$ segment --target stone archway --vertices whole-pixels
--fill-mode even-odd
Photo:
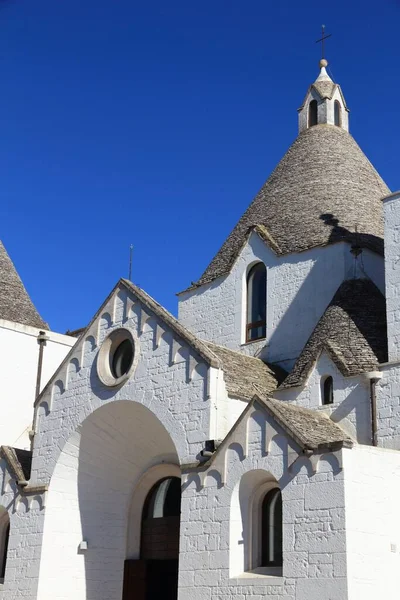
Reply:
[[[89,415],[68,441],[62,451],[52,477],[47,501],[38,594],[38,600],[61,600],[73,598],[77,600],[122,600],[124,563],[127,555],[128,532],[132,499],[134,491],[146,472],[161,464],[179,465],[179,461],[175,446],[168,432],[155,415],[147,407],[132,401],[113,401],[102,406]]]

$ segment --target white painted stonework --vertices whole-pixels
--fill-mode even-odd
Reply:
[[[39,349],[37,338],[39,334],[39,329],[25,325],[0,320],[0,346],[1,378],[2,417],[0,421],[0,436],[1,444],[15,446],[22,448],[30,448],[29,431],[32,426],[32,411],[35,398],[35,390],[38,367]],[[76,338],[46,331],[47,341],[43,353],[43,363],[41,381],[41,390],[47,382],[57,367],[69,351],[72,345],[76,342]],[[18,385],[18,393],[15,392]]]
[[[252,233],[229,274],[213,282],[179,295],[179,320],[198,337],[233,349],[260,356],[266,360],[276,363],[289,370],[300,353],[320,318],[342,282],[360,270],[347,244],[341,243],[279,258],[269,249],[256,233]],[[246,276],[249,270],[255,262],[263,262],[267,269],[267,333],[265,342],[245,343]],[[383,292],[383,259],[371,252],[363,251],[363,270]]]
[[[277,255],[259,228],[250,229],[229,272],[208,283],[195,286],[180,294],[178,320],[132,283],[120,279],[79,338],[47,331],[39,396],[35,398],[39,358],[38,328],[0,320],[1,397],[0,448],[0,600],[121,600],[128,585],[132,597],[143,600],[143,583],[149,584],[151,560],[143,556],[144,523],[155,505],[166,531],[153,535],[152,543],[172,544],[166,532],[173,522],[179,543],[173,563],[178,569],[162,578],[165,594],[173,590],[175,600],[303,600],[397,600],[399,595],[400,541],[399,501],[400,491],[400,196],[397,192],[382,202],[385,219],[385,256],[364,247],[359,257],[348,241],[338,241],[296,253]],[[386,297],[389,362],[371,362],[371,347],[361,331],[376,315],[365,304],[362,318],[351,323],[356,346],[343,347],[329,336],[307,355],[308,342],[328,307],[336,309],[334,322],[340,325],[343,307],[335,305],[337,290],[359,281],[374,282],[381,294],[383,322]],[[260,261],[266,266],[266,332],[264,338],[246,344],[247,278],[250,269]],[[181,479],[181,513],[163,514],[164,500],[152,495],[156,485],[172,477]],[[342,127],[348,129],[347,111],[338,86],[330,98],[319,98],[319,122],[333,125],[335,100],[342,102]],[[308,105],[317,92],[311,87],[299,116],[301,130],[308,127]],[[328,375],[333,381],[333,403],[323,404],[322,384]],[[122,341],[134,352],[123,369],[116,359]],[[281,491],[282,513],[265,500],[270,492]],[[284,388],[284,379],[300,365],[299,378]],[[282,555],[271,551],[279,547],[282,532]],[[298,359],[311,356],[304,364]]]

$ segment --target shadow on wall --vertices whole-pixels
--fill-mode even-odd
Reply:
[[[174,443],[163,425],[149,409],[140,404],[128,400],[111,402],[98,409],[87,418],[82,426],[78,468],[78,495],[79,511],[83,540],[87,541],[88,547],[84,554],[84,566],[86,585],[86,600],[119,600],[122,596],[123,573],[127,550],[128,517],[135,482],[149,467],[162,461],[179,463]]]
[[[354,231],[340,225],[339,223],[339,219],[335,217],[333,213],[323,213],[319,217],[327,227],[331,227],[331,230],[328,243],[334,243],[340,241],[345,241],[356,247],[368,248],[373,251],[383,253],[383,240],[375,235],[355,231],[357,226],[356,221],[354,224]]]
[[[369,391],[368,387],[369,383],[358,383],[356,386],[348,395],[330,414],[331,420],[339,424],[345,419],[350,423],[350,427],[354,430],[347,432],[353,437],[357,433],[357,443],[371,445],[371,412]],[[354,413],[355,422],[346,418],[352,413]]]
[[[307,252],[283,257],[284,261],[294,266],[298,265],[298,272],[301,273],[301,265],[307,261],[314,262],[298,289],[290,304],[280,319],[278,324],[271,336],[268,345],[267,361],[273,362],[281,362],[287,360],[289,364],[283,366],[290,369],[293,365],[329,304],[346,276],[346,266],[344,260],[338,261],[338,254],[343,251],[331,249],[331,253],[322,253],[315,249],[316,254],[307,256]],[[378,247],[382,248],[382,240],[372,235],[354,232],[341,226],[338,219],[331,213],[320,214],[320,219],[331,229],[329,243],[346,241],[354,246],[368,247],[376,252]],[[280,296],[280,288],[275,295]]]

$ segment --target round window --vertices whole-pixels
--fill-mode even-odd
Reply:
[[[127,380],[133,371],[136,363],[136,343],[130,330],[124,328],[120,328],[111,332],[104,341],[99,352],[97,364],[97,369],[100,380],[107,386],[116,386]]]
[[[119,378],[123,376],[128,373],[131,366],[133,362],[134,356],[134,349],[133,345],[130,340],[126,339],[121,342],[117,348],[116,348],[112,358],[111,367],[111,371],[115,378]]]

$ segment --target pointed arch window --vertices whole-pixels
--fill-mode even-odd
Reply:
[[[338,100],[335,100],[334,105],[334,123],[335,125],[340,127],[342,125],[341,110],[341,106]]]
[[[8,512],[4,511],[1,515],[0,513],[0,582],[3,582],[5,576],[7,557],[8,551],[8,547],[10,532],[10,522]]]
[[[264,498],[262,504],[262,521],[261,526],[262,530],[261,559],[261,566],[266,567],[282,567],[282,498],[280,489],[274,488],[267,493]]]
[[[332,376],[326,376],[321,379],[321,396],[323,405],[328,405],[334,403],[333,390],[333,380]]]
[[[309,104],[309,119],[308,117],[309,127],[310,127],[314,126],[318,124],[318,104],[316,100],[312,100]]]
[[[255,264],[250,270],[247,277],[247,311],[246,334],[246,342],[250,342],[267,337],[266,336],[266,268],[264,264],[260,262]]]

